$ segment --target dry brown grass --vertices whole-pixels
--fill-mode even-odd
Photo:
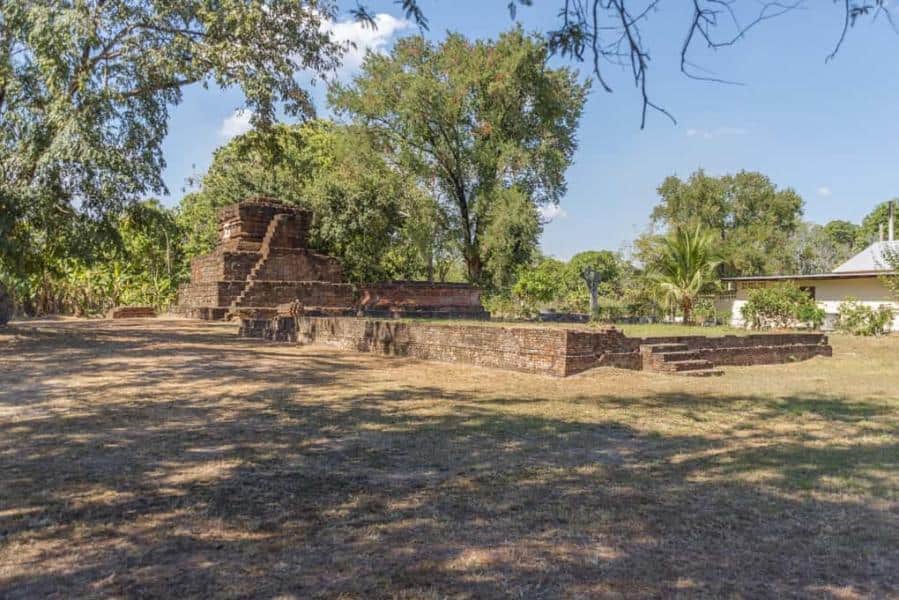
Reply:
[[[27,323],[0,333],[0,597],[274,597],[403,598],[727,596],[884,597],[899,594],[899,339],[834,339],[835,357],[790,365],[728,369],[722,378],[698,379],[600,369],[562,380],[472,367],[344,353],[320,347],[260,345],[235,338],[233,326],[181,321]]]

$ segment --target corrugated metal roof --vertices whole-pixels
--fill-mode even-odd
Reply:
[[[882,242],[875,242],[865,249],[836,268],[834,269],[834,273],[844,273],[867,272],[878,271],[882,272],[889,271],[890,268],[885,257],[885,250],[891,248],[893,252],[899,253],[899,242],[895,241],[891,242],[886,241]]]
[[[721,281],[782,281],[805,280],[841,279],[864,278],[872,278],[892,273],[889,271],[880,270],[878,271],[867,271],[840,273],[828,273],[797,275],[770,275],[722,277]]]

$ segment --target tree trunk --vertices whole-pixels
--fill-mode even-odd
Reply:
[[[685,299],[682,304],[683,318],[683,324],[688,325],[692,323],[692,299]]]
[[[467,267],[469,283],[476,284],[480,284],[483,273],[482,263],[479,253],[476,248],[468,248],[465,257]]]
[[[590,312],[591,316],[595,316],[598,311],[598,286],[592,282],[588,282],[588,286],[590,294]]]

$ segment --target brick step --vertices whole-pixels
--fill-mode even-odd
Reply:
[[[648,349],[652,354],[659,353],[685,351],[689,349],[686,344],[678,343],[660,343],[656,344],[643,345],[643,348]]]
[[[675,372],[691,371],[705,369],[709,369],[713,368],[713,364],[709,361],[704,359],[685,359],[687,360],[669,361],[665,363],[666,369],[664,370],[671,370]]]
[[[653,353],[653,359],[659,361],[666,363],[690,360],[706,360],[701,358],[702,352],[698,350],[691,350],[685,349],[683,350],[668,351],[659,353]]]

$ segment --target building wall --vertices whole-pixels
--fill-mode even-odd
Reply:
[[[894,331],[899,330],[899,303],[877,277],[867,277],[865,278],[841,278],[814,280],[797,280],[797,285],[815,287],[815,298],[827,315],[827,325],[834,325],[839,306],[846,298],[853,297],[863,304],[875,309],[884,304],[891,304],[896,311],[893,326]],[[758,287],[771,287],[783,282],[775,281],[760,281],[744,282],[736,282],[736,295],[731,301],[732,325],[738,327],[745,326],[742,316],[741,309],[748,299],[750,291]]]

